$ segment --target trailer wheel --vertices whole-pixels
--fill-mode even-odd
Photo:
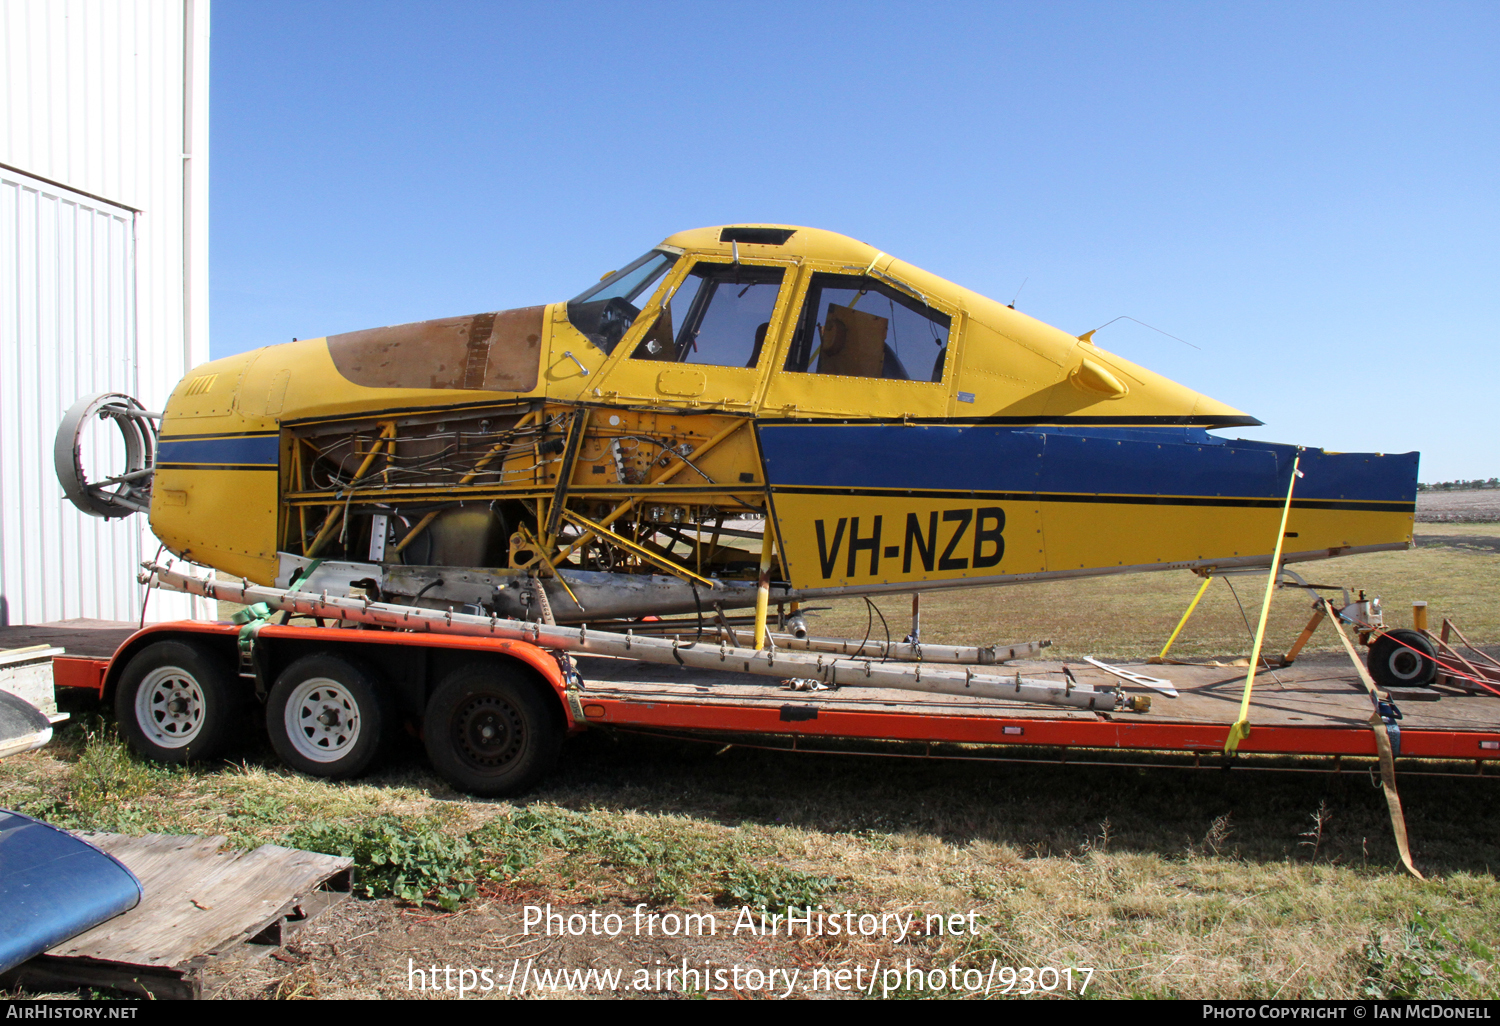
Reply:
[[[175,764],[209,760],[221,754],[231,741],[244,713],[245,700],[224,666],[193,644],[166,639],[146,646],[129,661],[116,688],[114,703],[120,731],[131,748],[142,757],[159,762]]]
[[[1395,629],[1384,633],[1371,643],[1367,662],[1372,678],[1381,686],[1396,687],[1429,686],[1435,681],[1437,673],[1436,650],[1430,641],[1418,631],[1407,629]]]
[[[364,670],[338,656],[318,652],[294,661],[278,677],[267,700],[266,721],[269,737],[281,760],[293,769],[312,776],[333,779],[353,777],[363,772],[380,752],[388,720],[375,684]]]
[[[428,701],[424,722],[425,745],[435,769],[457,788],[480,796],[501,796],[521,792],[535,783],[555,762],[563,733],[534,684],[512,670],[492,663],[476,662],[459,668],[442,681]]]

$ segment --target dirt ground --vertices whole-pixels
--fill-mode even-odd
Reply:
[[[1500,488],[1462,491],[1431,491],[1418,493],[1416,520],[1420,523],[1487,523],[1500,522]]]
[[[624,998],[674,998],[716,995],[729,998],[858,996],[897,984],[896,977],[881,978],[880,969],[889,969],[890,949],[868,942],[852,944],[826,938],[764,938],[745,929],[734,937],[735,909],[690,909],[697,927],[713,915],[716,923],[714,936],[667,936],[635,930],[636,909],[621,905],[553,907],[558,914],[589,915],[592,925],[573,919],[574,935],[568,935],[566,921],[549,937],[540,925],[525,930],[525,903],[495,899],[475,903],[455,913],[442,914],[393,901],[347,901],[327,911],[284,948],[223,964],[205,978],[205,997],[234,999],[364,999]],[[927,967],[931,956],[914,937],[899,962]],[[862,960],[861,987],[834,974]],[[674,909],[640,909],[642,917],[656,914],[655,926]],[[547,912],[547,895],[536,895],[530,904]]]

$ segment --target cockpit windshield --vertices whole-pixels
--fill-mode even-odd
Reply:
[[[676,260],[675,254],[659,250],[654,250],[611,274],[567,304],[568,317],[573,326],[606,353],[610,353],[633,324],[662,278]]]

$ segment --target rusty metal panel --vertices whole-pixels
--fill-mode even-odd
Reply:
[[[338,371],[351,382],[365,387],[392,388],[477,389],[525,393],[536,389],[539,372],[540,346],[545,306],[441,319],[347,333],[327,338],[328,349]]]

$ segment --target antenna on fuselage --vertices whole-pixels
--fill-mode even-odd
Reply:
[[[1012,301],[1007,307],[1014,310],[1017,301],[1025,285],[1029,280],[1029,276],[1023,280]]]
[[[1148,328],[1200,351],[1201,347],[1187,341],[1128,315],[1121,315],[1077,337],[1081,341],[1092,343],[1092,336],[1098,331],[1122,319],[1129,320]]]

